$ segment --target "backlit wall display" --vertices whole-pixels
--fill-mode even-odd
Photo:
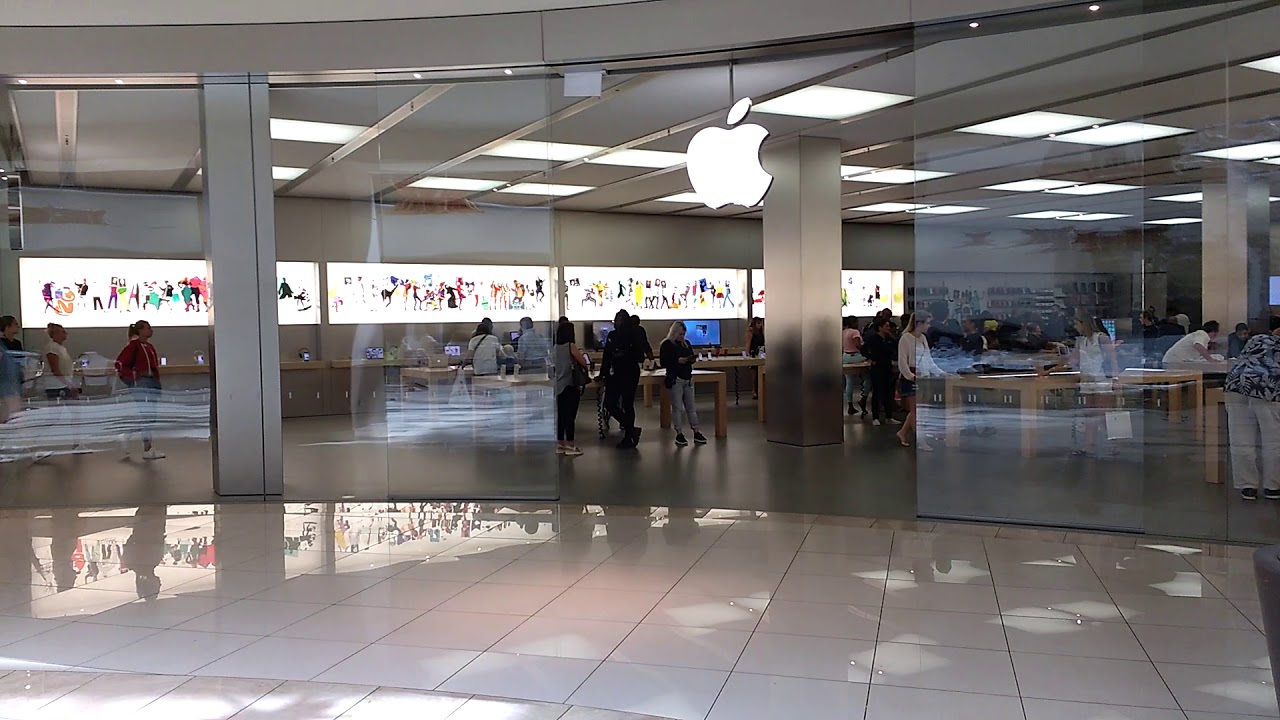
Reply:
[[[606,267],[564,267],[564,283],[566,294],[565,314],[572,320],[611,320],[619,309],[640,315],[644,320],[693,318],[725,319],[745,316],[749,302],[746,296],[746,271],[735,269],[641,268]]]
[[[516,322],[526,315],[537,321],[551,320],[550,272],[546,266],[440,265],[386,263],[327,263],[327,297],[328,319],[331,324],[449,323],[459,322],[476,323],[486,317],[496,322]]]
[[[205,260],[34,258],[19,258],[19,279],[22,325],[28,328],[41,328],[52,322],[71,328],[125,327],[139,320],[146,320],[156,326],[205,326],[213,299],[208,282],[208,269]]]
[[[900,316],[904,309],[905,274],[901,271],[879,270],[842,270],[841,275],[841,315],[846,316],[871,316],[887,307]],[[765,318],[766,299],[763,269],[753,269],[751,273],[752,298],[751,315]]]
[[[276,292],[278,307],[278,324],[283,325],[318,325],[320,321],[320,309],[323,301],[319,292],[318,264],[309,262],[277,262]]]
[[[39,329],[54,321],[69,328],[125,327],[139,320],[146,320],[158,327],[206,326],[214,297],[205,260],[98,258],[89,259],[24,257],[19,259],[19,279],[22,326]],[[319,325],[318,264],[303,262],[277,262],[276,290],[280,325]]]

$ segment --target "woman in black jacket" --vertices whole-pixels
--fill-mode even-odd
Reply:
[[[682,414],[687,417],[690,428],[693,432],[694,442],[698,444],[705,444],[708,440],[699,430],[699,425],[694,402],[694,391],[692,379],[692,371],[696,356],[686,337],[687,328],[683,322],[677,320],[671,326],[666,338],[661,344],[659,352],[660,365],[666,370],[665,385],[671,393],[672,420],[677,433],[675,440],[676,445],[682,447],[689,444],[683,432]]]

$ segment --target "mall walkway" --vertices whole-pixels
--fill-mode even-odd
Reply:
[[[1211,720],[1277,715],[1247,548],[1000,527],[885,521],[846,517],[618,506],[368,505],[271,505],[6,512],[0,520],[0,669],[0,718],[31,720],[87,716],[190,718],[229,717],[316,718],[617,718],[594,709],[694,720],[754,720],[792,718],[1047,720],[1090,718]],[[512,707],[468,696],[522,701]]]

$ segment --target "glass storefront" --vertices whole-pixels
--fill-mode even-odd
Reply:
[[[269,153],[246,153],[259,177],[271,177],[270,210],[232,207],[203,188],[214,116],[202,81],[15,79],[0,89],[0,165],[21,206],[0,256],[0,311],[18,319],[20,392],[6,397],[0,505],[206,501],[215,498],[217,417],[232,417],[215,382],[217,349],[266,339],[216,331],[217,226],[240,211],[258,232],[257,282],[226,281],[240,294],[258,292],[263,331],[279,342],[250,386],[280,391],[279,413],[257,419],[280,436],[278,463],[265,442],[264,465],[283,466],[283,497],[291,501],[548,500],[606,485],[627,486],[638,501],[652,476],[714,479],[716,487],[744,484],[739,496],[811,513],[806,500],[853,515],[893,505],[907,515],[1249,541],[1275,539],[1280,528],[1264,497],[1252,504],[1236,491],[1224,385],[1237,323],[1264,334],[1272,311],[1270,201],[1277,44],[1265,34],[1274,10],[1233,3],[1191,4],[1142,13],[1101,4],[919,27],[914,34],[832,40],[759,52],[578,67],[412,71],[232,79],[263,89],[270,122],[244,123]],[[865,333],[872,315],[888,308],[899,333],[915,312],[937,373],[920,379],[911,450],[855,412],[845,416],[843,449],[779,450],[767,442],[750,318],[766,316],[762,210],[731,205],[710,210],[689,182],[685,152],[698,130],[732,125],[729,109],[748,96],[771,147],[799,137],[840,140],[841,268],[842,311]],[[619,308],[638,315],[655,350],[675,319],[695,326],[714,378],[697,386],[698,410],[718,452],[631,462],[595,437],[606,429],[593,388],[582,396],[576,430],[592,457],[569,463],[556,455],[556,398],[546,370],[559,316],[570,320],[579,346],[594,352]],[[150,320],[162,390],[140,393],[114,370],[129,324]],[[660,379],[639,398],[656,454],[672,451]],[[60,389],[46,352],[49,322],[64,324],[74,398]],[[780,498],[770,476],[800,471],[807,496]],[[849,357],[850,401],[873,384]],[[698,504],[705,489],[650,499],[653,504]],[[1208,345],[1179,344],[1212,321]],[[168,458],[144,458],[144,435]],[[777,307],[792,300],[779,289],[767,301]]]

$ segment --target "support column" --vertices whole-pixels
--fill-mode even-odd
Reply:
[[[804,447],[843,443],[840,282],[842,251],[840,191],[840,143],[837,139],[801,137],[767,147],[764,159],[766,167],[775,179],[764,208],[764,272],[769,295],[766,340],[766,436],[769,441]]]
[[[1260,323],[1265,330],[1265,316],[1269,314],[1268,271],[1271,253],[1269,188],[1266,183],[1233,172],[1226,183],[1203,185],[1202,246],[1202,299],[1203,321],[1216,320],[1221,323],[1224,335],[1232,331],[1237,322],[1248,322],[1257,331]]]
[[[271,172],[268,89],[264,80],[238,78],[233,81],[207,81],[201,92],[201,127],[205,203],[203,243],[213,294],[209,333],[214,491],[222,496],[282,494],[283,490],[278,324],[277,320],[273,188]]]

